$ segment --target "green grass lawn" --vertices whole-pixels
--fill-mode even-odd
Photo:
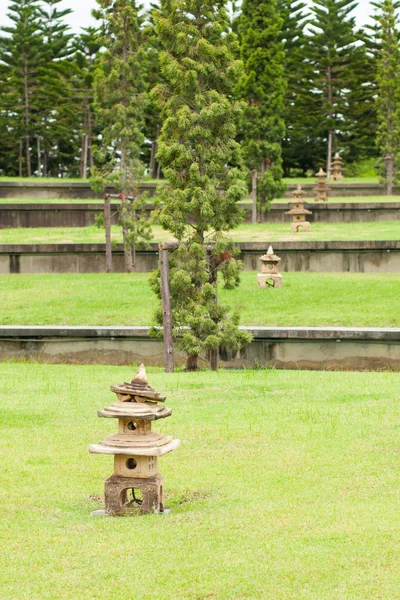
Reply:
[[[290,223],[266,223],[254,225],[245,224],[230,233],[231,237],[239,242],[254,242],[258,241],[267,243],[279,241],[332,241],[353,240],[357,241],[368,240],[400,240],[400,221],[379,221],[377,222],[343,223],[312,223],[311,233],[292,233],[290,229]],[[30,228],[0,229],[0,244],[92,243],[105,243],[105,231],[94,226],[84,228]],[[154,242],[164,241],[172,239],[171,235],[156,225],[153,229]],[[121,228],[117,226],[112,226],[112,237],[115,242],[122,243],[122,235]]]
[[[241,308],[241,321],[243,325],[272,326],[303,326],[400,327],[400,279],[398,274],[372,274],[284,273],[283,289],[257,289],[256,273],[245,272],[239,289],[231,291],[221,289],[220,298],[230,306]],[[0,275],[0,325],[109,325],[144,326],[154,324],[153,316],[157,301],[149,286],[147,274],[102,274],[80,275],[75,274],[49,275]]]
[[[169,514],[122,518],[91,517],[89,512],[102,506],[103,483],[113,470],[112,458],[88,454],[88,446],[116,431],[116,421],[97,418],[97,411],[115,400],[108,386],[125,381],[133,375],[133,369],[103,366],[57,366],[30,364],[1,364],[1,441],[2,468],[0,478],[2,554],[0,598],[18,600],[139,600],[234,600],[397,600],[399,596],[400,561],[398,553],[400,496],[398,469],[400,406],[398,399],[398,374],[388,373],[249,371],[168,375],[150,368],[150,384],[167,394],[167,406],[173,407],[173,417],[153,427],[182,440],[181,449],[159,460],[160,470],[165,477],[166,505],[172,510]]]

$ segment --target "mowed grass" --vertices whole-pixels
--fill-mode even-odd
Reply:
[[[311,232],[292,233],[290,227],[290,222],[279,223],[245,224],[230,232],[229,236],[238,242],[265,242],[266,244],[279,241],[341,241],[396,240],[400,239],[400,220],[398,221],[383,221],[348,223],[312,223]],[[58,244],[105,243],[105,231],[93,225],[83,228],[30,228],[0,229],[0,244]],[[170,233],[165,231],[159,226],[153,226],[153,242],[165,241],[173,239]],[[122,243],[122,232],[120,226],[112,226],[112,238],[115,243]]]
[[[283,289],[257,289],[256,272],[243,272],[239,289],[230,291],[221,289],[220,296],[222,302],[241,310],[241,324],[249,326],[330,326],[365,327],[400,327],[400,279],[398,274],[303,273],[283,273]],[[145,326],[154,324],[153,316],[158,301],[150,288],[148,274],[76,274],[0,275],[0,325],[30,325]]]
[[[149,369],[150,384],[167,395],[166,405],[173,408],[172,418],[156,423],[153,429],[181,439],[181,449],[159,460],[160,471],[164,476],[168,514],[118,518],[90,517],[90,512],[103,506],[103,483],[113,470],[113,458],[88,454],[88,445],[104,439],[118,429],[115,420],[97,418],[97,411],[116,400],[108,386],[130,379],[135,369],[103,366],[56,366],[28,364],[1,364],[1,487],[2,575],[0,579],[0,597],[16,600],[128,600],[196,600],[200,599],[237,600],[395,600],[399,599],[400,557],[398,552],[400,495],[398,470],[400,406],[398,395],[398,373],[374,373],[251,371],[166,375],[159,370]]]

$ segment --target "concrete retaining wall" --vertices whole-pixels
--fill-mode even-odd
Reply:
[[[96,215],[103,211],[103,204],[56,204],[0,204],[0,229],[18,228],[55,227],[85,227],[93,224]],[[327,204],[313,204],[305,206],[314,212],[308,219],[312,222],[344,223],[357,222],[386,221],[400,219],[400,201],[388,203],[347,203],[331,202]],[[270,211],[264,215],[264,221],[268,223],[275,223],[290,222],[291,218],[285,214],[290,207],[288,203],[273,204]],[[246,213],[246,221],[251,222],[251,204],[244,205]],[[114,204],[112,208],[113,216],[113,224],[117,223],[117,212],[118,205]],[[150,204],[148,210],[152,209]]]
[[[41,182],[36,183],[31,181],[15,182],[0,181],[0,198],[17,198],[21,199],[28,198],[48,199],[55,198],[69,198],[67,199],[79,198],[83,199],[97,197],[88,183],[81,182],[77,183],[70,183],[61,181]],[[364,196],[381,196],[385,195],[385,189],[384,185],[363,183],[355,184],[338,183],[340,184],[330,184],[331,189],[329,197]],[[307,197],[314,197],[314,179],[310,183],[301,185]],[[143,183],[139,189],[148,192],[150,196],[154,195],[157,184],[147,183]],[[292,197],[291,192],[298,186],[295,184],[289,184],[285,197]],[[395,186],[393,194],[400,195],[400,186]],[[114,193],[114,189],[110,187],[107,191]]]
[[[281,258],[280,268],[281,272],[290,271],[375,273],[400,273],[400,241],[375,242],[371,241],[361,242],[342,242],[273,242],[274,249]],[[105,246],[101,244],[64,244],[50,245],[0,245],[0,273],[23,273],[27,274],[40,273],[98,273],[105,272]],[[245,270],[252,271],[260,270],[259,258],[266,250],[268,243],[239,243]],[[149,272],[156,268],[158,259],[157,245],[153,243],[151,250],[137,253],[137,272]],[[113,252],[113,264],[115,272],[124,272],[123,248],[120,244]]]
[[[231,368],[274,367],[280,369],[335,370],[400,370],[400,329],[302,328],[262,328],[245,328],[253,333],[254,341],[237,354],[233,355],[223,349],[220,354],[222,367]],[[113,327],[15,327],[0,327],[0,360],[30,359],[50,363],[127,365],[142,361],[148,365],[163,366],[163,341],[149,337],[149,329],[144,327],[131,328]],[[185,363],[184,356],[176,351],[175,360],[177,366]],[[208,366],[207,357],[202,357],[201,364]]]

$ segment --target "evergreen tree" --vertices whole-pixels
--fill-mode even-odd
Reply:
[[[114,183],[121,193],[121,203],[120,218],[123,230],[126,268],[129,273],[134,269],[134,249],[144,228],[134,225],[137,220],[144,217],[142,209],[146,198],[137,196],[138,182],[143,175],[144,167],[140,159],[141,150],[144,140],[144,111],[147,104],[144,71],[145,52],[142,37],[142,18],[135,0],[97,0],[100,8],[92,13],[102,22],[100,41],[105,50],[99,58],[94,80],[95,108],[102,135],[102,147],[97,153],[97,158],[101,166],[93,170],[93,185],[95,190],[105,189],[107,183]],[[128,198],[132,195],[136,197],[134,203]]]
[[[277,0],[243,0],[242,11],[239,22],[239,31],[241,38],[241,53],[245,69],[245,74],[237,88],[239,96],[248,103],[242,122],[243,150],[247,167],[251,170],[258,170],[258,207],[260,212],[264,212],[271,200],[283,194],[281,144],[285,131],[283,118],[284,108],[283,100],[285,91],[283,44],[281,40],[282,18],[277,10]]]
[[[65,17],[72,13],[71,9],[60,10],[59,5],[62,0],[44,0],[41,7],[41,31],[43,36],[45,61],[39,72],[39,91],[37,155],[38,167],[38,175],[42,173],[41,162],[41,148],[43,148],[43,176],[53,173],[57,175],[65,168],[75,161],[76,147],[74,143],[74,120],[76,116],[70,91],[71,87],[73,46],[72,42],[73,36],[69,31],[69,27],[64,21]]]
[[[337,149],[343,150],[342,155],[351,171],[353,163],[356,168],[359,162],[371,158],[376,158],[377,154],[376,141],[377,131],[376,88],[376,61],[367,44],[368,39],[364,32],[359,32],[359,37],[364,41],[354,49],[354,57],[349,67],[349,87],[346,94],[347,107],[344,117],[343,130],[338,134]]]
[[[351,16],[358,3],[351,0],[314,0],[312,11],[313,16],[311,24],[313,34],[310,41],[310,57],[314,73],[313,86],[317,93],[317,101],[315,105],[315,113],[319,117],[321,133],[327,141],[327,171],[330,176],[332,153],[335,149],[334,135],[343,133],[349,104],[348,99],[348,91],[351,87],[351,66],[357,59],[357,45],[358,37],[355,32],[355,17]]]
[[[43,38],[40,31],[40,12],[38,0],[14,0],[10,6],[8,16],[13,23],[9,26],[4,26],[0,28],[6,35],[0,37],[0,60],[1,66],[0,73],[2,77],[1,114],[7,115],[9,136],[8,141],[11,145],[10,150],[15,151],[19,147],[19,172],[26,174],[29,178],[32,174],[31,155],[31,145],[36,132],[38,105],[38,75],[45,59]],[[22,151],[23,147],[25,156],[24,169]]]
[[[282,150],[284,171],[286,176],[290,176],[292,168],[304,174],[315,167],[321,154],[321,141],[318,135],[318,121],[316,117],[314,108],[315,100],[312,82],[312,67],[309,60],[308,53],[309,38],[306,34],[306,29],[310,16],[305,3],[298,0],[277,0],[277,9],[283,20],[281,32],[281,39],[284,49],[284,77],[286,84],[284,99],[284,118],[286,130],[282,143]]]
[[[400,8],[400,2],[396,0],[382,0],[373,3],[378,12],[374,15],[375,23],[375,38],[378,62],[377,67],[377,79],[378,93],[377,97],[378,129],[377,142],[382,158],[386,164],[386,174],[387,194],[392,196],[394,180],[399,171],[400,165],[400,46],[399,23],[398,12]]]
[[[77,123],[76,135],[79,141],[76,146],[80,146],[79,167],[79,174],[81,178],[86,179],[89,171],[92,171],[94,164],[94,154],[93,149],[97,133],[95,112],[94,109],[94,97],[93,86],[96,64],[96,60],[101,47],[101,43],[97,29],[93,27],[88,27],[81,32],[74,40],[74,56],[73,60],[74,66],[73,76],[71,80],[71,88],[70,95],[73,100],[73,106]]]
[[[240,149],[235,139],[237,119],[242,107],[232,100],[233,87],[241,73],[241,64],[233,58],[238,49],[235,35],[229,31],[229,19],[222,0],[166,0],[162,12],[155,13],[156,30],[163,48],[160,57],[161,72],[166,81],[155,88],[154,93],[162,112],[163,125],[159,143],[158,156],[169,184],[160,188],[159,196],[163,204],[160,219],[163,228],[171,232],[179,242],[179,248],[172,253],[170,282],[174,336],[182,350],[188,355],[187,368],[192,370],[197,368],[199,354],[210,350],[212,367],[217,368],[218,349],[222,346],[238,349],[248,341],[248,336],[238,329],[238,314],[229,317],[226,307],[218,303],[218,273],[222,273],[226,287],[238,286],[240,264],[234,258],[235,248],[233,242],[222,233],[240,224],[242,215],[238,205],[246,191],[240,166]],[[155,290],[160,295],[160,279],[156,273],[152,282]],[[158,323],[162,323],[161,310],[158,314]]]

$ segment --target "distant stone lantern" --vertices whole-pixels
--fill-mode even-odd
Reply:
[[[262,272],[257,275],[258,283],[258,288],[266,288],[267,286],[271,287],[282,288],[282,276],[278,270],[278,265],[281,260],[281,258],[274,254],[272,246],[270,246],[266,254],[260,257],[260,260],[262,264]]]
[[[342,181],[343,179],[343,160],[340,155],[336,153],[333,159],[332,164],[332,172],[331,179],[334,181]]]
[[[297,233],[301,231],[310,232],[311,228],[310,223],[306,220],[306,216],[312,214],[312,212],[305,208],[304,192],[299,184],[296,189],[293,193],[293,199],[291,200],[292,208],[286,214],[293,217],[293,221],[291,225],[291,231]]]
[[[324,201],[324,202],[328,201],[328,193],[330,189],[327,183],[327,176],[321,167],[319,172],[316,174],[317,180],[314,190],[315,189],[316,194],[315,199],[317,201]]]
[[[110,387],[117,396],[118,402],[97,413],[100,418],[118,418],[119,428],[118,433],[110,436],[105,441],[89,446],[89,452],[99,454],[114,455],[114,473],[105,483],[105,510],[92,513],[99,515],[120,516],[130,514],[140,514],[164,512],[164,488],[163,477],[158,471],[158,458],[178,448],[181,442],[151,430],[151,422],[171,416],[172,410],[161,405],[166,399],[149,386],[144,365],[141,365],[132,382]]]

